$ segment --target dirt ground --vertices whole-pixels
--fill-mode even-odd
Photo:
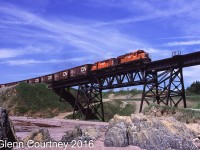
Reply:
[[[141,150],[140,148],[135,146],[131,146],[119,148],[114,147],[110,148],[104,146],[104,138],[106,130],[108,126],[108,123],[104,122],[81,121],[79,120],[71,120],[61,119],[68,115],[72,114],[72,112],[65,112],[67,113],[62,113],[55,117],[56,118],[45,119],[41,118],[21,117],[11,116],[10,118],[14,124],[15,130],[16,130],[16,134],[21,140],[27,136],[33,131],[37,130],[41,128],[46,128],[50,131],[50,136],[57,141],[60,141],[62,136],[64,135],[66,131],[72,130],[76,125],[78,125],[82,128],[88,127],[89,126],[93,126],[99,129],[100,133],[100,137],[96,142],[95,140],[94,145],[93,147],[89,147],[84,145],[79,148],[80,147],[72,147],[70,144],[66,149],[72,149],[76,150],[81,149],[86,150],[90,149],[101,150],[116,150],[120,149],[125,150]],[[64,146],[63,148],[53,148],[49,147],[43,148],[35,148],[21,147],[19,148],[15,148],[15,150],[35,150],[39,149],[48,150],[65,150]],[[200,131],[200,127],[199,124],[192,124],[188,125],[187,126],[187,127],[196,131],[196,132]],[[134,102],[136,105],[136,109],[135,113],[139,112],[140,103],[142,102],[138,101],[132,101],[126,100],[126,102],[130,103]],[[110,95],[108,99],[104,99],[104,102],[109,101],[115,99],[114,95]],[[188,106],[192,106],[194,104],[193,103],[189,101],[187,102]],[[132,97],[137,97],[137,98],[141,97],[141,93],[137,95]],[[121,97],[119,96],[116,98],[121,99],[125,99],[125,97]],[[144,103],[143,108],[148,104]]]
[[[108,124],[109,123],[103,122],[94,122],[86,121],[72,120],[58,119],[54,118],[48,119],[39,118],[35,119],[36,118],[19,117],[11,116],[10,118],[12,121],[14,125],[16,132],[17,137],[21,140],[31,133],[33,131],[37,130],[41,128],[46,128],[50,131],[50,136],[57,141],[60,141],[62,136],[64,135],[66,131],[72,130],[75,127],[73,126],[80,125],[82,129],[88,126],[93,126],[97,128],[99,128],[100,134],[100,138],[96,141],[94,141],[94,143],[93,147],[89,147],[83,144],[80,148],[75,146],[72,148],[72,145],[67,145],[69,146],[65,149],[74,149],[74,150],[79,149],[85,149],[106,150],[116,150],[120,149],[127,150],[140,150],[140,148],[135,146],[130,146],[122,148],[114,148],[104,147],[104,137]],[[40,148],[18,147],[13,148],[16,150],[35,150],[39,149],[48,150],[63,150],[66,148],[54,148],[50,147]]]

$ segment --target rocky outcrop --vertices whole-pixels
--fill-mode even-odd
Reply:
[[[177,109],[173,107],[164,106],[156,105],[151,106],[151,105],[145,108],[147,109],[144,110],[144,114],[150,116],[156,117],[160,117],[164,116],[167,117],[172,116],[174,117],[179,121],[186,123],[200,123],[200,111],[196,109],[197,110],[193,109]]]
[[[128,124],[132,124],[132,122],[131,117],[127,116],[123,116],[115,115],[109,122],[109,126],[110,128],[116,126],[118,123],[123,122],[128,125]]]
[[[168,149],[187,150],[198,150],[193,141],[194,138],[197,137],[197,133],[187,128],[184,124],[179,122],[175,119],[173,117],[169,117],[163,118],[162,117],[156,118],[148,118],[145,116],[141,114],[137,115],[131,115],[131,117],[128,117],[116,116],[110,121],[110,125],[105,137],[104,145],[106,146],[113,147],[121,147],[129,145],[139,146],[140,148],[150,150],[154,149],[155,150],[164,150]]]
[[[75,126],[75,128],[71,131],[67,131],[65,135],[63,137],[62,135],[61,142],[67,142],[65,143],[70,142],[72,142],[70,141],[78,139],[81,135],[82,137],[82,131],[79,126]]]
[[[1,107],[0,108],[0,140],[6,141],[9,142],[14,142],[18,141],[18,138],[16,137],[14,128],[12,123],[8,116],[7,110]],[[5,148],[1,148],[1,150],[7,150],[11,149],[9,148],[3,147]]]
[[[125,122],[120,122],[116,124],[116,126],[111,127],[106,134],[105,137],[104,145],[108,147],[124,147],[129,145],[129,141],[127,131],[127,126]]]
[[[39,143],[51,141],[54,141],[50,136],[48,129],[47,129],[41,128],[43,129],[40,129],[37,131],[32,132],[32,133],[23,139],[24,143],[28,143],[29,140],[33,140],[35,142],[39,142]]]
[[[90,127],[90,126],[83,129],[82,130],[79,126],[75,126],[75,128],[73,130],[69,131],[68,130],[64,136],[62,136],[61,142],[66,142],[64,143],[71,142],[73,140],[81,140],[85,142],[92,140],[95,140],[99,138],[100,134],[99,135],[99,130],[94,127]]]
[[[82,136],[83,136],[88,139],[94,140],[98,139],[100,135],[99,130],[94,127],[89,126],[89,127],[84,128],[86,129],[82,129]]]

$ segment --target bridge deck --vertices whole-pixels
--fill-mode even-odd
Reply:
[[[87,76],[83,76],[75,78],[67,79],[62,81],[56,82],[53,83],[53,87],[56,88],[63,87],[63,86],[67,87],[76,86],[84,84],[88,84],[95,78],[101,78],[99,79],[106,78],[113,78],[110,80],[115,80],[124,75],[126,79],[130,77],[126,77],[125,74],[134,75],[134,72],[138,71],[162,71],[166,70],[170,68],[187,67],[198,65],[200,65],[200,51],[197,52],[191,53],[183,55],[177,55],[170,58],[155,61],[145,64],[141,62],[134,62],[126,64],[116,66],[101,70],[97,72],[93,72],[89,75]],[[106,86],[102,87],[102,89],[106,89],[123,87],[137,85],[143,85],[145,81],[139,80],[134,80],[132,83],[130,82],[118,84],[120,82],[112,81],[117,83],[116,84],[112,84],[112,86]]]

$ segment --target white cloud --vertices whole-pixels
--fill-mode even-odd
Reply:
[[[52,46],[47,45],[43,45],[39,46],[40,45],[35,46],[35,47],[30,45],[30,46],[19,48],[0,48],[0,59],[4,59],[17,57],[26,55],[39,54],[53,54],[60,53],[60,49],[56,49]]]
[[[19,51],[7,49],[0,49],[0,59],[10,58],[19,56],[25,53],[23,52],[25,51]]]
[[[81,21],[74,23],[67,22],[61,21],[54,19],[45,19],[36,15],[13,6],[8,5],[6,6],[0,6],[0,12],[7,15],[13,18],[9,20],[9,17],[4,23],[9,25],[13,25],[13,24],[17,25],[18,34],[21,36],[31,36],[24,40],[28,42],[31,37],[33,37],[31,40],[33,41],[40,42],[40,39],[45,40],[49,40],[53,42],[50,44],[57,46],[62,45],[63,47],[67,46],[71,46],[75,47],[77,51],[98,55],[102,55],[104,52],[104,56],[109,53],[116,54],[116,51],[129,49],[132,48],[138,48],[142,46],[147,46],[145,43],[134,37],[130,37],[122,33],[117,29],[113,27],[112,29],[95,27],[91,25],[93,23],[87,24],[82,24]],[[26,29],[28,34],[19,31],[24,31],[24,28],[21,28],[21,26],[26,27],[26,25],[32,26],[37,28],[43,31],[41,34],[38,30],[33,31],[33,30]],[[25,43],[23,40],[21,42]]]
[[[156,6],[154,3],[146,1],[136,0],[132,1],[126,0],[122,0],[124,1],[110,1],[112,2],[102,1],[96,2],[99,6],[110,7],[115,7],[123,9],[132,13],[131,17],[114,20],[103,22],[98,22],[93,25],[96,26],[104,26],[118,24],[127,24],[137,22],[145,21],[155,19],[160,19],[172,17],[177,17],[182,18],[182,16],[190,14],[194,9],[198,9],[199,7],[199,2],[197,1],[192,1],[189,6],[187,3],[175,1],[171,0],[172,1],[168,0],[167,2],[157,2]],[[135,12],[141,12],[140,15],[139,15]],[[177,20],[172,23],[175,23],[179,20]]]
[[[200,36],[175,36],[173,37],[168,37],[158,38],[161,39],[195,39],[200,38]]]
[[[181,46],[186,45],[184,46],[195,45],[200,45],[200,40],[191,40],[189,41],[181,41],[179,42],[175,41],[177,42],[172,42],[166,43],[163,45],[168,46]]]
[[[51,64],[59,63],[74,62],[84,61],[90,59],[88,58],[83,57],[79,57],[77,58],[62,59],[58,59],[42,60],[29,59],[15,60],[10,60],[1,62],[0,64],[6,64],[12,66],[20,66],[25,65],[40,64],[46,64],[53,63]]]

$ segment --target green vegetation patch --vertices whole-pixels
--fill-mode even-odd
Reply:
[[[47,85],[45,84],[35,84],[31,85],[26,83],[21,83],[14,88],[9,89],[4,92],[1,93],[0,99],[2,106],[8,109],[13,109],[9,111],[12,111],[14,115],[23,115],[41,117],[52,117],[56,115],[61,112],[71,111],[73,110],[69,103],[65,102],[60,102],[59,100],[59,96],[51,90],[47,89]],[[12,107],[10,107],[11,105],[12,103]]]
[[[141,94],[142,92],[142,90],[133,89],[129,90],[123,90],[115,91],[112,89],[110,90],[109,90],[105,92],[102,93],[102,97],[105,98],[109,98],[107,97],[111,94],[115,94],[115,96],[122,95],[127,95],[131,94],[132,95]]]
[[[124,116],[128,116],[134,113],[136,106],[133,104],[126,104],[124,108],[122,105],[123,105],[123,102],[119,100],[112,100],[114,101],[109,101],[104,103],[104,107],[105,121],[108,121],[113,118],[114,115],[116,114]]]

